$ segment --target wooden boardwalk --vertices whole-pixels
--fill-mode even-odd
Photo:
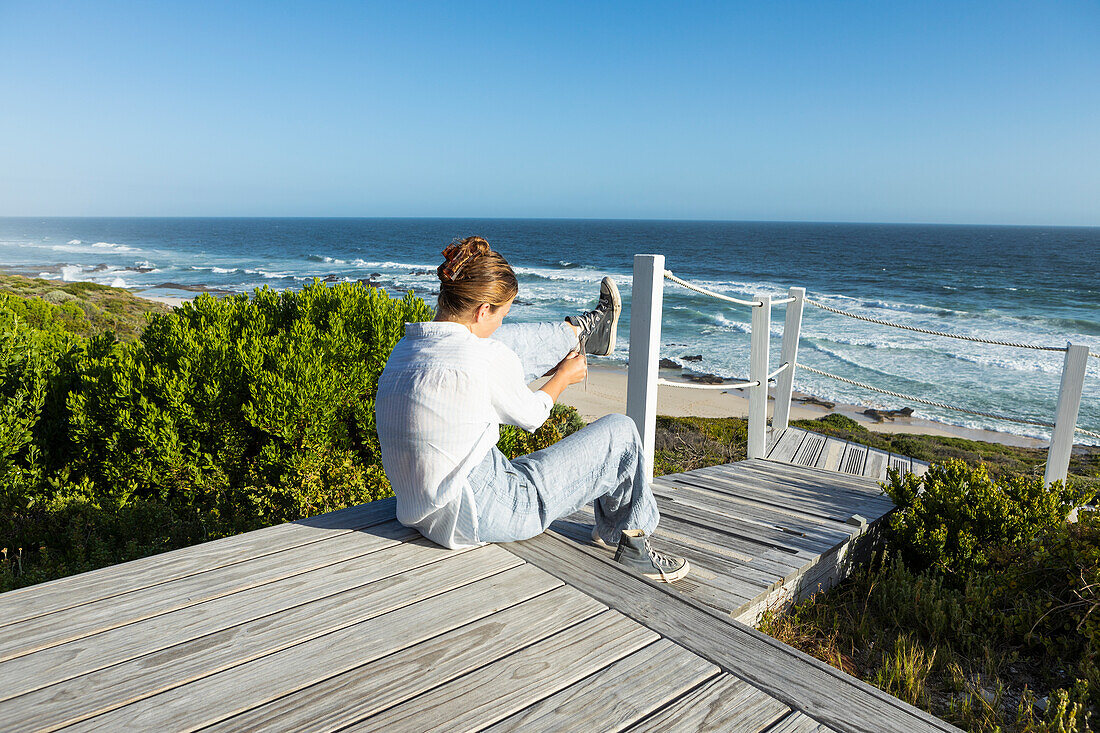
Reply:
[[[769,442],[768,459],[800,466],[813,467],[883,481],[887,480],[887,468],[894,468],[903,473],[910,472],[922,476],[928,469],[929,464],[903,455],[890,453],[855,443],[795,428],[787,428],[778,436],[774,436]]]
[[[779,608],[839,583],[865,557],[878,530],[878,522],[894,507],[874,479],[756,459],[655,478],[652,486],[662,519],[653,543],[658,549],[690,558],[693,573],[673,586],[691,598],[744,623],[755,624],[764,610]],[[599,548],[591,542],[592,508],[587,507],[551,527],[595,555],[612,556],[612,550]]]
[[[613,563],[601,549],[575,540],[576,520],[528,541],[459,551],[443,550],[396,523],[392,499],[252,532],[0,595],[0,730],[376,730],[397,731],[688,730],[797,732],[812,731],[948,731],[951,726],[735,621],[761,599],[759,588],[779,588],[790,578],[807,577],[800,564],[867,531],[848,521],[854,512],[869,516],[886,508],[867,480],[767,461],[751,461],[663,478],[655,486],[663,512],[663,543],[689,555],[698,570],[677,588],[648,582]]]

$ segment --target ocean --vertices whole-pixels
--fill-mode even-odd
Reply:
[[[509,316],[514,321],[554,320],[594,305],[602,276],[616,277],[624,298],[624,315],[614,361],[627,361],[632,258],[635,253],[664,253],[668,270],[685,279],[736,298],[763,292],[781,297],[791,285],[806,287],[808,296],[840,309],[928,329],[1045,345],[1085,344],[1100,354],[1100,228],[597,220],[0,218],[0,270],[59,280],[87,280],[153,294],[194,295],[181,287],[202,286],[236,294],[258,288],[297,288],[317,276],[330,282],[368,280],[394,294],[410,290],[434,304],[441,250],[454,237],[480,233],[514,265],[521,292]],[[983,411],[1049,421],[1054,418],[1063,354],[965,342],[865,323],[806,306],[800,362],[882,388]],[[750,309],[705,298],[666,282],[661,354],[697,371],[735,378],[747,376]],[[915,415],[956,425],[1048,438],[1048,430],[915,404],[800,371],[795,388],[826,399],[885,408],[914,407]],[[1090,357],[1079,426],[1100,432],[1100,359]],[[777,364],[784,308],[773,308],[773,365]],[[1100,443],[1079,435],[1078,443]]]

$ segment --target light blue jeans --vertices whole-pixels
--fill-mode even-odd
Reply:
[[[648,535],[654,531],[660,518],[644,468],[641,440],[634,422],[624,415],[614,414],[601,418],[546,449],[509,461],[495,446],[469,476],[478,518],[478,540],[485,542],[506,542],[530,538],[544,531],[554,520],[570,514],[593,501],[597,532],[604,541],[615,546],[623,529],[643,529]],[[577,343],[573,330],[563,323],[513,324],[501,326],[493,336],[518,354],[529,382],[553,368]]]

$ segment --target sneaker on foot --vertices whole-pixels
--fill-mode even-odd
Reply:
[[[686,576],[690,569],[688,561],[684,558],[666,555],[652,548],[646,535],[642,530],[623,530],[614,559],[617,562],[654,581],[671,583]]]
[[[565,320],[579,329],[578,337],[581,352],[598,356],[608,356],[614,351],[616,339],[617,324],[622,308],[621,298],[615,282],[610,277],[604,277],[601,283],[599,301],[595,309],[576,316],[568,316]]]

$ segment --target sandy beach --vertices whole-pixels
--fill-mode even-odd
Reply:
[[[799,403],[796,399],[791,412],[792,419],[813,419],[832,413],[843,414],[877,432],[951,436],[1023,447],[1045,447],[1046,443],[1038,439],[987,430],[965,428],[913,417],[877,422],[862,412],[868,407],[837,403],[832,409],[817,405]],[[627,370],[625,366],[594,362],[590,364],[587,389],[583,383],[566,388],[559,401],[575,407],[585,419],[590,421],[611,413],[626,413]],[[746,417],[748,408],[748,390],[717,391],[661,386],[658,392],[658,414],[677,417]],[[662,370],[661,377],[676,381],[678,376],[675,370]],[[531,384],[536,388],[547,380],[539,380]],[[769,400],[769,418],[774,405]],[[796,398],[809,396],[796,392]]]

